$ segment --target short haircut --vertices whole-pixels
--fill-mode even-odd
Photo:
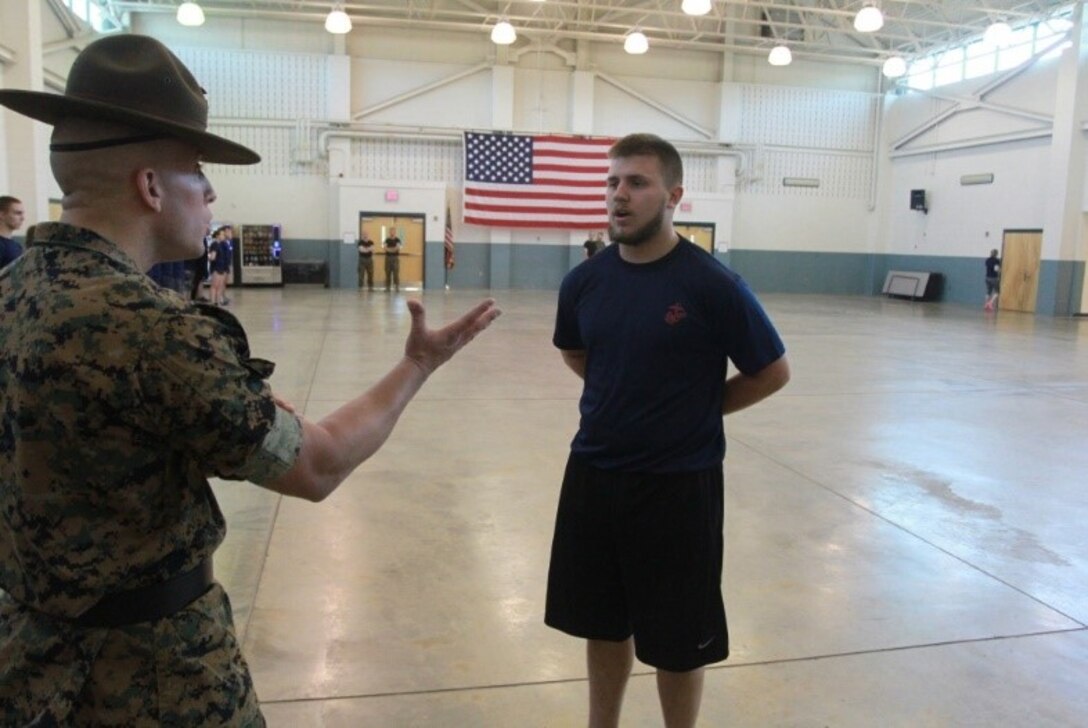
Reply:
[[[667,141],[653,134],[638,133],[623,137],[613,144],[608,153],[609,159],[623,158],[635,156],[653,156],[659,160],[665,184],[670,188],[681,185],[683,181],[683,170],[681,158],[675,147]]]
[[[6,212],[15,204],[21,204],[21,200],[14,197],[4,195],[6,196],[0,196],[0,212]]]

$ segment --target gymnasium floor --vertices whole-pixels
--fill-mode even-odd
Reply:
[[[1074,726],[1088,720],[1088,322],[874,298],[767,295],[762,298],[786,341],[794,380],[770,401],[727,419],[726,593],[733,657],[708,671],[701,726]],[[576,427],[579,383],[551,346],[554,292],[497,292],[504,314],[493,327],[434,376],[408,410],[385,448],[321,505],[286,499],[244,482],[215,484],[231,530],[216,559],[217,574],[233,597],[240,636],[269,722],[273,727],[326,726],[556,727],[585,725],[586,686],[582,643],[545,628],[541,620],[552,519],[568,443]],[[278,290],[232,290],[232,310],[246,325],[255,355],[277,361],[274,389],[317,419],[376,380],[400,356],[407,327],[406,294],[366,293],[301,286]],[[651,671],[636,662],[622,725],[661,726]],[[423,295],[432,322],[451,318],[485,294],[436,292]]]

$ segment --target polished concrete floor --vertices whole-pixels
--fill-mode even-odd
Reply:
[[[1088,726],[1088,322],[884,299],[777,295],[763,298],[788,347],[794,381],[773,399],[728,419],[725,595],[734,652],[730,660],[708,671],[701,726]],[[491,329],[434,376],[408,410],[387,445],[321,505],[290,500],[245,483],[215,484],[231,530],[215,564],[235,603],[238,628],[270,726],[548,727],[585,725],[586,688],[582,644],[541,624],[553,514],[567,446],[577,424],[578,383],[551,346],[554,292],[496,292],[505,313]],[[302,288],[235,290],[231,309],[248,329],[254,354],[278,362],[272,385],[312,418],[320,417],[376,380],[400,355],[409,320],[404,295]],[[623,726],[661,726],[652,672],[637,662],[623,716]],[[451,318],[483,295],[479,291],[423,294],[432,321]]]

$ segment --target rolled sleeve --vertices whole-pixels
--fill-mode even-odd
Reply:
[[[230,314],[216,309],[190,308],[166,316],[155,326],[161,333],[142,359],[140,382],[144,430],[152,437],[162,438],[184,452],[209,476],[263,483],[280,476],[292,466],[301,447],[302,427],[297,417],[277,405],[267,381],[274,367],[271,362],[252,358],[243,328]]]
[[[261,444],[233,475],[238,478],[261,484],[265,484],[285,474],[293,465],[298,456],[302,441],[302,425],[297,416],[277,407],[273,424]]]

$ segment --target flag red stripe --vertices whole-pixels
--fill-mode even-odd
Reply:
[[[466,187],[465,192],[466,197],[473,196],[503,199],[542,199],[562,201],[584,201],[589,202],[602,200],[602,196],[598,194],[554,193],[544,193],[532,191],[498,190],[481,190]]]
[[[551,213],[560,213],[570,216],[575,216],[600,218],[604,214],[600,209],[586,208],[568,208],[559,209],[553,206],[509,205],[492,205],[479,203],[465,202],[465,209],[477,211],[536,213],[546,212]]]
[[[582,229],[599,225],[588,225],[586,221],[546,221],[533,219],[509,220],[498,220],[488,217],[477,217],[466,215],[464,221],[468,224],[492,227],[509,228],[556,229]],[[598,227],[605,227],[607,223],[602,221]]]
[[[534,149],[535,156],[540,157],[550,157],[563,158],[577,160],[583,160],[598,161],[602,160],[602,154],[596,151],[584,152],[580,152],[561,150],[539,149]],[[606,163],[603,167],[608,168]]]
[[[534,163],[532,166],[534,171],[563,172],[578,174],[589,174],[600,175],[601,180],[598,184],[603,184],[603,180],[608,172],[608,166],[594,167],[582,167],[569,165],[549,163]]]
[[[603,207],[605,195],[606,182],[603,180],[583,180],[571,179],[560,177],[550,176],[534,177],[534,184],[543,185],[552,184],[573,187],[586,187],[599,188],[601,191],[599,196]]]

